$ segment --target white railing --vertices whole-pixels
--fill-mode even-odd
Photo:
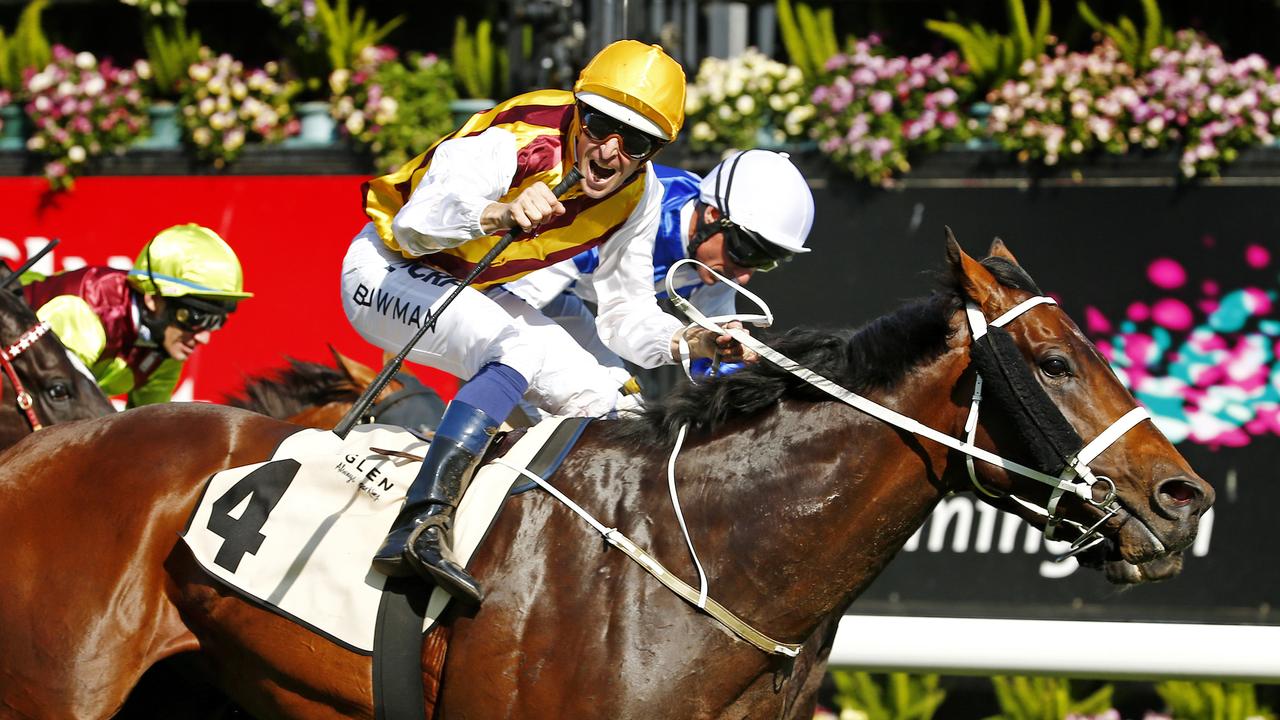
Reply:
[[[1046,675],[1128,680],[1195,679],[1271,683],[1280,682],[1280,626],[1263,626],[1048,620],[964,619],[848,615],[841,620],[830,658],[831,667],[881,672],[896,671],[958,675]]]

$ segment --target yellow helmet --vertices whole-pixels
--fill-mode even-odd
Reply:
[[[197,296],[226,299],[237,299],[251,297],[252,293],[244,292],[242,269],[237,256],[227,243],[214,231],[196,224],[186,224],[171,227],[159,233],[144,247],[129,274],[129,283],[140,292],[168,297]]]
[[[680,65],[657,45],[649,45],[633,40],[621,40],[604,47],[583,69],[574,87],[575,94],[579,100],[633,127],[669,141],[674,140],[683,124],[686,80],[684,72]]]

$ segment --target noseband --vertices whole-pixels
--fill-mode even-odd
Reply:
[[[40,431],[43,427],[34,409],[34,401],[32,396],[24,387],[12,363],[19,356],[50,330],[50,326],[47,321],[38,323],[24,332],[13,344],[6,348],[0,350],[0,365],[13,386],[15,391],[17,406],[24,412],[33,431]]]
[[[966,466],[971,482],[977,490],[992,498],[1007,498],[1046,518],[1044,536],[1053,540],[1058,524],[1066,522],[1081,531],[1063,558],[1079,553],[1104,541],[1099,528],[1120,510],[1114,481],[1103,475],[1095,475],[1087,465],[1128,431],[1150,416],[1143,407],[1135,407],[1115,421],[1086,445],[1040,385],[1035,380],[1003,326],[1040,304],[1057,304],[1051,297],[1037,296],[1022,302],[988,324],[981,310],[972,303],[966,303],[966,313],[973,338],[971,357],[977,369],[974,392],[965,426],[966,444],[973,446],[985,381],[998,403],[1008,414],[1028,445],[1028,449],[1039,468],[1031,473],[1014,471],[1052,486],[1050,498],[1043,509],[1015,495],[1005,495],[991,491],[978,480],[972,454],[966,455]],[[1104,512],[1102,517],[1089,528],[1059,515],[1059,502],[1068,491]],[[1100,484],[1106,489],[1099,499],[1094,488]]]

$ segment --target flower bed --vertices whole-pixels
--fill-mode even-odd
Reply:
[[[887,184],[893,176],[910,170],[909,153],[938,150],[946,143],[961,142],[971,135],[960,109],[960,99],[972,87],[955,52],[943,56],[889,57],[876,37],[857,42],[849,53],[838,54],[826,63],[827,78],[814,89],[811,97],[817,109],[815,127],[820,149],[838,165],[858,177],[877,184]]]
[[[71,187],[74,178],[92,158],[106,152],[122,152],[146,126],[146,99],[140,89],[137,73],[133,69],[115,67],[108,59],[100,61],[88,52],[76,53],[58,44],[53,49],[53,60],[48,66],[26,78],[25,90],[29,97],[25,110],[33,122],[34,132],[27,142],[27,148],[45,158],[44,173],[53,188],[62,189]]]

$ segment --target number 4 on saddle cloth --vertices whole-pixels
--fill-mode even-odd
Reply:
[[[429,444],[399,427],[372,424],[355,427],[344,440],[330,431],[303,430],[287,438],[265,462],[219,472],[211,478],[182,536],[201,566],[220,581],[253,600],[355,652],[372,654],[379,605],[387,578],[371,569],[370,562],[395,518]],[[453,532],[454,552],[464,567],[487,532],[519,474],[507,465],[524,468],[545,478],[555,470],[586,424],[582,419],[551,418],[531,429],[503,457],[503,465],[491,464],[480,468],[459,505]],[[424,632],[444,610],[450,596],[436,587],[427,606]]]

